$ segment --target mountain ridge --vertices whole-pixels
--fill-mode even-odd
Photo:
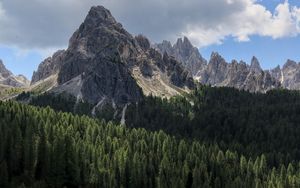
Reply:
[[[190,71],[193,76],[197,74],[198,71],[202,69],[206,66],[207,62],[201,55],[198,49],[192,45],[188,38],[184,36],[183,40],[182,38],[178,38],[176,44],[175,42],[173,46],[169,41],[164,41],[160,44],[154,44],[153,47],[163,54],[163,53],[167,52],[166,53],[172,56],[180,62],[182,62],[185,67]]]
[[[80,100],[84,100],[96,105],[104,99],[110,103],[126,104],[139,101],[143,95],[150,95],[168,97],[188,92],[195,87],[193,78],[202,84],[218,87],[232,87],[253,92],[265,92],[272,89],[281,88],[300,90],[300,65],[290,59],[281,67],[263,71],[257,58],[253,56],[250,64],[240,61],[233,60],[228,63],[218,52],[212,52],[209,62],[202,56],[198,49],[191,43],[187,37],[179,38],[172,46],[171,42],[165,40],[161,43],[153,44],[143,35],[133,36],[123,28],[122,24],[118,23],[108,10],[101,6],[94,6],[90,10],[83,22],[70,38],[68,48],[64,50],[59,50],[49,57],[42,61],[37,70],[33,74],[29,90],[37,90],[41,92],[52,92],[57,93],[66,92],[76,97]]]
[[[252,92],[265,92],[272,89],[281,88],[296,90],[300,90],[300,65],[294,61],[288,60],[282,67],[278,66],[269,70],[264,70],[262,69],[258,60],[255,56],[253,56],[249,65],[243,61],[232,60],[229,64],[222,56],[216,52],[212,52],[210,59],[208,62],[202,57],[198,49],[192,45],[185,45],[185,51],[195,51],[194,55],[183,55],[178,48],[182,43],[191,44],[187,37],[179,38],[172,46],[171,42],[165,40],[161,43],[152,45],[162,53],[166,52],[183,64],[193,75],[194,79],[198,80],[201,84],[219,87],[234,87],[238,89],[245,90]],[[197,59],[191,62],[190,59]]]
[[[29,81],[25,76],[21,75],[15,75],[10,71],[6,68],[2,60],[0,58],[0,83],[2,86],[11,87],[16,87],[18,88],[25,87],[29,86]]]
[[[161,54],[152,48],[148,39],[141,35],[134,37],[123,28],[121,24],[116,21],[109,11],[102,6],[93,6],[84,21],[74,33],[70,39],[68,48],[63,51],[59,51],[52,56],[43,61],[39,66],[38,70],[33,74],[31,85],[34,85],[49,77],[53,77],[55,83],[47,90],[60,93],[65,92],[75,96],[81,100],[87,101],[93,104],[99,104],[103,100],[122,105],[139,101],[143,94],[161,96],[167,97],[180,94],[194,88],[194,82],[182,65],[174,59],[165,54]]]

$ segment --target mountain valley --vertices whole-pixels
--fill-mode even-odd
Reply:
[[[282,67],[278,66],[270,70],[263,70],[258,59],[254,56],[249,64],[243,61],[233,60],[229,63],[217,52],[212,53],[209,60],[205,59],[187,37],[180,38],[173,44],[165,39],[162,43],[154,44],[144,35],[132,35],[113,17],[110,11],[102,6],[92,6],[83,22],[73,34],[66,49],[59,50],[39,64],[30,81],[21,75],[16,76],[4,66],[0,59],[0,187],[28,187],[51,188],[59,187],[82,188],[97,187],[112,188],[116,187],[129,188],[135,187],[184,188],[245,188],[300,188],[300,63],[288,59]]]

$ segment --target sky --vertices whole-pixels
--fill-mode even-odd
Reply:
[[[0,56],[7,68],[15,74],[23,74],[30,79],[33,71],[37,69],[39,63],[59,49],[67,48],[69,39],[74,31],[79,27],[91,6],[96,5],[102,5],[109,9],[115,18],[133,35],[142,34],[146,36],[154,43],[168,40],[174,43],[178,37],[188,36],[194,46],[198,47],[200,52],[206,59],[210,59],[210,54],[214,51],[218,52],[229,62],[233,59],[250,62],[252,56],[256,56],[264,69],[270,69],[278,65],[283,65],[288,58],[300,62],[300,0],[188,0],[184,1],[180,0],[86,0],[27,0],[25,4],[23,0],[0,0]]]

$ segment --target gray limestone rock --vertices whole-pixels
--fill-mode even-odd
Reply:
[[[206,69],[198,72],[197,77],[199,81],[203,84],[221,87],[222,86],[233,87],[238,89],[245,90],[252,92],[265,92],[271,89],[277,88],[281,87],[280,81],[273,77],[271,71],[263,71],[256,57],[253,57],[250,66],[243,62],[242,61],[238,63],[235,59],[231,63],[227,63],[217,52],[213,52],[210,59]]]
[[[0,84],[5,86],[14,87],[28,87],[29,85],[29,81],[26,77],[22,75],[18,75],[16,76],[10,71],[6,68],[1,59],[0,62]]]
[[[175,59],[183,64],[185,68],[191,72],[194,77],[198,72],[198,71],[203,70],[206,66],[206,61],[200,54],[198,49],[192,45],[188,38],[184,37],[183,39],[179,38],[176,43],[172,46],[170,42],[168,41],[163,41],[163,42],[159,44],[155,44],[154,46],[157,50],[163,54],[165,52],[171,56],[173,56]]]
[[[194,77],[198,81],[203,84],[219,87],[227,86],[228,87],[234,87],[240,89],[247,90],[253,92],[265,92],[271,89],[281,87],[281,82],[278,77],[279,77],[278,72],[272,71],[264,71],[261,67],[257,58],[253,57],[249,66],[244,62],[238,62],[234,59],[231,63],[227,63],[224,58],[217,53],[218,52],[213,52],[210,58],[209,63],[202,57],[197,48],[194,47],[186,37],[183,39],[178,39],[176,43],[172,46],[170,42],[164,40],[161,44],[156,44],[153,46],[162,53],[166,53],[172,56],[182,64]],[[295,63],[289,66],[295,66]]]
[[[158,52],[151,47],[148,39],[141,35],[134,37],[125,30],[120,23],[116,21],[108,10],[101,6],[92,7],[84,21],[70,39],[68,48],[64,51],[60,51],[40,64],[38,71],[33,74],[32,83],[40,81],[54,74],[58,74],[57,83],[57,87],[51,90],[55,92],[67,92],[93,104],[97,104],[105,99],[111,101],[117,105],[125,105],[125,104],[139,101],[143,96],[143,92],[156,91],[165,91],[159,93],[169,95],[179,94],[177,90],[191,89],[194,88],[194,82],[192,78],[179,62],[170,57],[164,57]],[[143,83],[149,83],[147,86]]]
[[[50,76],[54,74],[58,73],[58,72],[62,65],[63,59],[65,55],[65,50],[60,50],[53,54],[53,56],[46,59],[38,66],[38,70],[33,72],[33,75],[31,81],[31,85],[32,85],[41,80],[45,79]]]

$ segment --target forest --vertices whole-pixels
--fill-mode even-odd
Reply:
[[[230,149],[238,152],[250,157],[254,157],[258,155],[265,154],[269,160],[271,165],[277,166],[283,163],[287,164],[292,161],[299,161],[300,157],[300,91],[276,90],[269,91],[265,94],[259,93],[251,93],[230,88],[215,88],[208,86],[202,86],[186,97],[175,97],[168,100],[155,97],[146,97],[144,101],[136,105],[132,105],[128,108],[126,116],[127,117],[126,124],[130,127],[142,127],[151,130],[163,130],[167,133],[182,138],[189,138],[196,139],[205,143],[217,143],[221,149]]]
[[[126,125],[119,125],[118,120],[112,121],[111,109],[95,117],[89,112],[93,105],[82,102],[76,103],[76,98],[65,95],[56,95],[46,94],[32,97],[28,104],[23,104],[31,94],[23,92],[17,99],[23,103],[12,101],[0,102],[0,183],[0,187],[163,187],[220,187],[289,188],[300,187],[300,134],[300,95],[299,91],[275,90],[270,91],[265,94],[242,91],[231,88],[215,88],[208,86],[201,86],[187,96],[178,96],[166,99],[151,96],[145,97],[142,102],[130,105],[126,112]]]
[[[96,118],[100,119],[104,119],[106,121],[115,121],[114,116],[115,110],[123,110],[121,109],[113,109],[111,105],[107,104],[108,105],[103,105],[102,109],[95,109],[95,113],[93,116],[92,112],[93,108],[96,104],[91,104],[82,100],[78,100],[73,96],[64,92],[59,94],[49,93],[37,94],[33,92],[23,92],[17,96],[15,100],[24,103],[40,107],[50,107],[56,111],[69,112],[78,115],[85,115]]]
[[[83,116],[74,115],[70,113],[56,112],[48,107],[40,108],[11,101],[0,103],[0,187],[129,187],[242,187],[300,187],[300,163],[290,163],[286,165],[282,164],[278,167],[269,167],[270,163],[264,154],[254,158],[248,158],[235,151],[227,150],[221,150],[217,144],[204,144],[196,140],[180,139],[160,131],[151,132],[141,128],[127,128],[123,125],[118,125]]]

